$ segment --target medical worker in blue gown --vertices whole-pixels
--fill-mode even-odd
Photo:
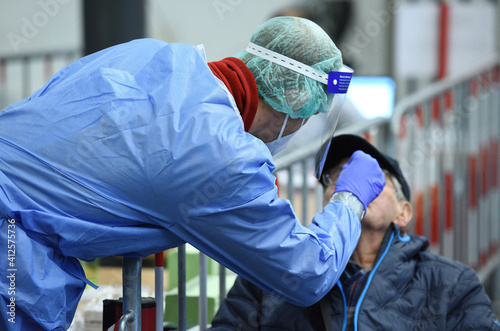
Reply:
[[[70,326],[77,304],[88,281],[77,259],[89,260],[110,255],[146,256],[187,242],[260,287],[284,297],[292,303],[307,306],[322,298],[336,282],[356,245],[360,232],[360,220],[367,206],[380,192],[386,183],[376,160],[360,152],[350,160],[336,186],[339,193],[307,227],[301,225],[288,201],[278,198],[272,155],[284,147],[289,138],[315,113],[338,111],[338,94],[327,93],[326,73],[343,71],[341,54],[326,33],[309,20],[281,16],[267,21],[256,30],[247,49],[236,56],[207,64],[202,47],[144,39],[115,46],[85,57],[61,70],[33,95],[0,111],[0,171],[1,261],[0,266],[1,330],[65,330]]]

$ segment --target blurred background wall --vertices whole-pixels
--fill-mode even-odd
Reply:
[[[498,16],[499,18],[498,0],[439,1],[369,0],[212,0],[208,1],[190,0],[177,1],[169,0],[1,0],[0,23],[0,57],[13,57],[46,52],[75,52],[75,58],[97,48],[88,48],[88,39],[98,40],[104,38],[121,42],[138,37],[136,25],[141,25],[142,36],[160,39],[170,42],[182,42],[195,45],[204,43],[208,59],[215,60],[234,54],[245,47],[255,27],[274,15],[282,14],[301,15],[315,20],[329,33],[343,52],[345,62],[355,70],[355,76],[392,76],[398,83],[398,97],[416,90],[438,78],[440,57],[447,61],[447,74],[465,67],[470,63],[485,57],[499,50]],[[0,66],[0,104],[2,108],[40,87],[47,80],[50,73],[74,59],[69,57],[64,61],[52,63],[49,69],[42,67],[42,74],[31,68],[31,84],[21,89],[15,76],[20,76],[15,67]],[[443,32],[447,34],[447,54],[443,54],[439,47]],[[447,6],[447,17],[443,16],[442,4]]]

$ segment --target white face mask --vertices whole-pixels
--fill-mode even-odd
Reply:
[[[284,137],[282,135],[286,126],[289,116],[288,114],[287,114],[277,139],[268,143],[265,143],[269,150],[273,156],[284,150],[286,147],[291,138],[295,135],[296,132],[298,132],[303,125],[305,119],[303,119],[301,125],[298,130],[297,130],[291,134],[288,135]]]

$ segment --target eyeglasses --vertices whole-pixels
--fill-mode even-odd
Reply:
[[[322,174],[321,179],[321,183],[326,187],[334,186],[343,167],[343,165],[339,165]]]

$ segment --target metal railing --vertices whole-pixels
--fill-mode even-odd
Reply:
[[[81,52],[78,50],[61,50],[63,51],[45,52],[16,55],[0,56],[0,110],[13,103],[29,96],[37,89],[43,86],[54,73],[81,57]]]
[[[123,290],[123,316],[119,319],[118,326],[118,331],[141,331],[141,312],[142,314],[141,284],[142,258],[138,257],[139,258],[123,257],[123,264],[122,278]]]
[[[499,218],[498,170],[498,140],[500,128],[499,61],[496,56],[457,76],[438,82],[403,100],[397,105],[391,124],[396,155],[414,192],[413,204],[415,208],[415,216],[413,232],[427,236],[430,240],[432,252],[466,263],[477,271],[480,279],[485,280],[498,265]]]

